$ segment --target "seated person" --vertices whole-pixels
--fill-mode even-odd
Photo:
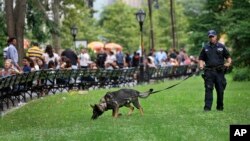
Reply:
[[[18,70],[13,68],[12,62],[11,59],[6,59],[4,62],[4,67],[1,71],[0,69],[0,77],[4,77],[12,75],[19,73],[19,71]]]
[[[31,69],[30,64],[32,60],[28,57],[24,57],[22,61],[23,66],[22,70],[24,73],[27,72],[31,72]]]
[[[71,60],[68,58],[64,56],[62,56],[61,59],[60,65],[60,69],[71,69],[72,67]]]

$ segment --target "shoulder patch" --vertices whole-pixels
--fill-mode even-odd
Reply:
[[[218,51],[223,51],[223,48],[217,48]]]

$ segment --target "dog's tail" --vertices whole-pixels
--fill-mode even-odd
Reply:
[[[153,91],[153,89],[151,89],[148,91],[143,93],[139,93],[139,97],[142,98],[147,98]]]

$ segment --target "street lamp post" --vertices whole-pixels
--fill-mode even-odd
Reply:
[[[144,50],[143,35],[143,24],[146,14],[141,8],[140,10],[139,10],[135,13],[137,21],[139,22],[140,27],[140,31],[141,37],[140,35],[141,40],[140,44],[141,48],[140,65],[140,76],[139,80],[141,83],[144,79],[144,60],[143,58],[144,54]]]
[[[73,25],[71,28],[71,33],[73,37],[74,44],[75,50],[76,52],[76,36],[78,32],[78,27],[77,29],[76,25]]]

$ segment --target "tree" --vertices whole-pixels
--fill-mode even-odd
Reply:
[[[137,50],[140,44],[140,38],[139,40],[140,35],[139,26],[135,16],[136,9],[133,8],[121,2],[117,2],[112,5],[105,8],[103,12],[101,13],[101,17],[99,23],[100,25],[104,30],[105,31],[102,36],[103,36],[109,40],[109,42],[115,42],[122,45],[126,51],[133,51]]]
[[[225,23],[222,23],[220,19],[221,18],[222,18],[221,14],[226,11],[229,7],[230,6],[226,3],[231,0],[209,0],[204,3],[204,9],[201,10],[199,14],[199,12],[195,12],[195,15],[190,18],[189,20],[190,26],[189,28],[190,42],[194,44],[191,46],[190,51],[193,54],[198,55],[201,50],[201,48],[208,40],[206,34],[208,30],[213,29],[217,31],[219,33],[223,34],[223,29],[222,29]]]
[[[138,10],[130,7],[120,2],[117,2],[111,6],[110,6],[103,11],[102,16],[99,24],[103,27],[106,32],[105,37],[115,41],[122,44],[126,49],[131,51],[131,48],[133,51],[137,50],[140,43],[139,34],[140,34],[138,21],[137,23],[134,13]],[[162,48],[166,50],[172,46],[172,39],[170,21],[170,9],[169,7],[170,3],[163,0],[159,0],[159,9],[152,8],[152,16],[154,36],[154,44],[155,44],[154,48],[157,49]],[[187,19],[184,14],[184,10],[180,2],[174,3],[176,12],[176,17],[175,15],[176,21],[176,29],[175,33],[178,38],[178,45],[177,49],[180,47],[185,47],[187,43],[188,35],[184,33],[187,31],[188,23]],[[149,11],[147,4],[143,8],[146,13],[146,16],[143,27],[144,43],[146,51],[148,51],[150,47],[151,40],[150,36],[151,32],[150,24]],[[169,15],[163,14],[161,13],[169,13]]]
[[[170,1],[159,0],[159,9],[156,9],[152,10],[153,12],[154,34],[155,32],[155,48],[157,49],[162,48],[166,50],[172,47],[173,47],[173,36],[172,32],[171,23]],[[184,47],[188,47],[188,36],[186,32],[189,24],[187,18],[184,14],[184,9],[182,5],[182,3],[173,1],[173,6],[175,11],[175,15],[173,18],[175,25],[174,23],[175,32],[174,32],[176,37],[175,39],[176,49],[178,49]],[[146,19],[146,23],[145,28],[148,28],[148,19]],[[163,13],[169,13],[167,14],[161,14]]]
[[[250,4],[249,0],[232,0],[231,7],[224,13],[224,17],[221,22],[223,22],[225,26],[223,26],[224,33],[225,32],[228,36],[228,42],[227,44],[232,47],[232,52],[233,57],[234,65],[240,67],[250,67],[250,49],[249,45],[250,39],[250,31],[249,33],[250,25],[250,13],[248,12],[250,8]]]
[[[190,18],[190,27],[191,35],[190,33],[191,41],[195,44],[192,48],[192,52],[198,54],[202,45],[207,39],[206,34],[209,29],[215,29],[219,34],[219,38],[221,34],[222,35],[226,35],[227,39],[226,43],[227,47],[232,48],[231,52],[235,66],[241,67],[245,67],[250,65],[250,49],[248,46],[250,39],[250,33],[248,32],[250,27],[250,16],[249,12],[250,5],[249,0],[212,0],[206,2],[202,11],[194,17]]]
[[[15,7],[14,5],[14,1],[12,0],[5,0],[5,7],[7,26],[7,32],[9,37],[16,37],[17,39],[17,48],[19,56],[19,64],[24,55],[23,41],[24,35],[25,18],[26,10],[26,0],[16,0]]]
[[[103,30],[97,24],[96,20],[92,18],[92,9],[88,8],[90,7],[84,3],[80,0],[64,0],[62,4],[62,14],[64,18],[62,22],[61,33],[61,38],[63,38],[62,43],[62,48],[66,48],[73,47],[72,37],[70,31],[70,27],[74,25],[76,25],[78,29],[77,39],[83,40],[87,40],[89,42],[94,41],[98,39],[98,35],[102,34]]]
[[[61,48],[60,40],[59,36],[60,36],[60,2],[61,4],[62,0],[55,0],[51,1],[47,0],[36,0],[32,1],[32,0],[29,2],[33,5],[35,5],[38,10],[39,16],[42,16],[38,18],[42,18],[45,21],[46,25],[49,30],[49,32],[52,38],[52,44],[54,47],[56,52],[59,52],[60,46]],[[50,19],[49,14],[51,14],[51,18]],[[42,26],[41,23],[40,26]]]
[[[1,60],[3,60],[3,54],[2,56],[3,52],[3,48],[6,47],[7,43],[6,44],[7,40],[7,37],[6,39],[7,32],[6,27],[7,29],[6,24],[6,20],[5,15],[3,9],[0,8],[0,55],[1,53],[0,58],[0,67],[4,65],[3,64]],[[2,7],[3,1],[4,0],[0,0],[0,7]]]
[[[79,0],[55,0],[51,1],[47,0],[29,0],[31,9],[28,13],[28,22],[29,26],[33,33],[32,37],[41,42],[46,43],[51,42],[57,52],[62,48],[69,48],[73,47],[74,48],[71,37],[70,28],[72,25],[76,25],[78,27],[78,31],[77,38],[88,40],[97,40],[97,35],[98,27],[94,29],[95,23],[91,16],[90,10],[85,3],[85,1]]]
[[[28,0],[27,13],[27,17],[26,15],[27,21],[26,30],[26,34],[25,34],[27,38],[33,41],[37,41],[39,43],[44,43],[48,41],[51,36],[52,35],[48,34],[50,32],[49,29],[46,24],[47,22],[47,18],[48,17],[44,18],[46,13],[45,13],[41,10],[40,9],[37,2],[33,0]]]

